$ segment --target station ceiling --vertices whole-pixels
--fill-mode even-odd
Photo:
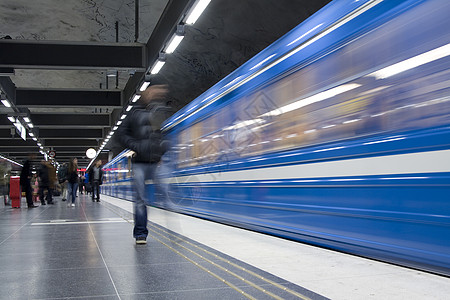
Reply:
[[[86,167],[90,160],[86,156],[85,151],[91,147],[98,149],[127,106],[130,99],[139,87],[146,73],[153,64],[169,38],[182,22],[187,11],[196,0],[33,0],[1,0],[0,6],[0,86],[4,95],[14,103],[12,108],[0,106],[0,154],[20,162],[30,153],[37,153],[36,161],[42,159],[38,145],[28,134],[24,141],[7,117],[12,115],[29,116],[34,126],[33,131],[46,151],[53,150],[59,163],[68,162],[71,157],[78,157],[80,167]],[[202,15],[194,25],[184,27],[185,38],[174,53],[166,56],[166,64],[159,73],[170,85],[169,99],[176,110],[180,109],[263,49],[327,4],[330,0],[212,0]],[[122,150],[113,137],[98,158],[108,161],[108,155],[115,155]]]

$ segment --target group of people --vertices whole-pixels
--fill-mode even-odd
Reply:
[[[57,172],[51,162],[42,160],[38,168],[36,173],[39,187],[38,192],[39,198],[41,205],[54,204],[53,197],[56,186],[59,184],[61,188],[62,197],[62,201],[68,200],[68,206],[74,207],[76,199],[79,182],[78,166],[78,162],[77,158],[72,158],[68,164],[63,164]],[[24,162],[20,176],[20,183],[22,191],[25,193],[28,208],[33,208],[37,207],[33,201],[33,193],[32,184],[31,184],[33,176],[31,168],[31,160],[34,156],[32,155]],[[101,166],[101,160],[98,160],[90,170],[89,172],[90,184],[93,186],[92,201],[100,201],[99,191],[103,178],[103,172]],[[45,195],[45,190],[48,193]]]
[[[56,170],[50,162],[46,161],[42,161],[37,171],[37,176],[39,180],[39,198],[42,205],[53,204],[53,192],[56,186]],[[32,188],[31,181],[33,177],[31,167],[31,160],[34,156],[32,155],[24,162],[20,176],[20,183],[22,190],[25,194],[28,208],[33,208],[38,207],[33,204],[33,192]],[[46,197],[44,197],[44,190],[48,191]]]

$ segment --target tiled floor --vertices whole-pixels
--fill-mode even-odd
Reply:
[[[249,299],[326,299],[321,296],[225,254],[176,232],[152,222],[148,224],[150,232],[147,245],[136,245],[132,236],[132,224],[130,210],[113,204],[117,200],[104,196],[102,203],[93,203],[84,195],[80,195],[77,201],[76,207],[69,207],[57,197],[55,205],[47,205],[32,209],[24,207],[17,209],[1,205],[0,210],[0,299]],[[176,214],[158,210],[159,217],[173,229],[180,224]],[[120,201],[118,203],[129,207],[129,202]],[[151,209],[150,214],[156,216],[156,210]]]

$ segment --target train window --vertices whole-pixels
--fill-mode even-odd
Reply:
[[[192,148],[191,129],[187,128],[180,133],[178,137],[177,152],[178,150],[178,160],[180,167],[190,166],[190,161],[188,160],[192,159]]]
[[[446,47],[445,41],[450,41],[450,34],[440,30],[429,31],[438,36],[428,36],[425,29],[420,37],[422,28],[412,20],[403,20],[399,19],[385,24],[367,34],[362,35],[339,46],[310,64],[291,71],[254,90],[247,90],[242,96],[215,112],[212,116],[183,131],[180,136],[179,144],[184,147],[178,158],[189,165],[204,164],[267,153],[384,132],[399,132],[449,124],[450,102],[450,59],[448,55],[438,60],[420,64],[411,71],[404,71],[394,76],[380,76],[380,72],[399,63],[413,59],[440,47]]]

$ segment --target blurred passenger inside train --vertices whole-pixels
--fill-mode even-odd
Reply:
[[[33,193],[31,183],[32,174],[31,169],[31,161],[35,155],[31,154],[30,154],[24,163],[20,174],[20,183],[22,191],[25,192],[26,199],[28,208],[33,208],[38,207],[33,204]]]
[[[102,162],[101,160],[97,160],[94,165],[90,170],[88,174],[89,183],[92,190],[92,201],[95,202],[95,201],[100,202],[100,185],[102,184],[103,178],[103,171],[101,166]]]
[[[44,160],[42,160],[40,165],[38,169],[39,185],[39,197],[42,205],[46,205],[45,199],[46,200],[48,204],[54,204],[53,201],[52,192],[50,188],[50,181],[48,163]],[[47,192],[47,198],[45,198],[44,190],[48,191]]]
[[[68,180],[67,186],[68,190],[68,202],[67,206],[75,207],[76,194],[78,187],[79,182],[78,169],[78,163],[77,158],[72,158],[69,163],[68,170],[67,180]]]
[[[143,93],[128,117],[124,119],[123,125],[119,127],[117,134],[119,142],[125,147],[135,152],[133,159],[133,182],[135,191],[134,198],[134,223],[133,236],[136,240],[136,244],[146,244],[146,239],[148,234],[147,225],[147,210],[146,201],[148,196],[145,181],[149,179],[156,181],[156,169],[167,146],[158,127],[160,123],[159,117],[155,113],[155,106],[164,102],[168,92],[168,85],[160,78],[153,78],[149,86]]]

